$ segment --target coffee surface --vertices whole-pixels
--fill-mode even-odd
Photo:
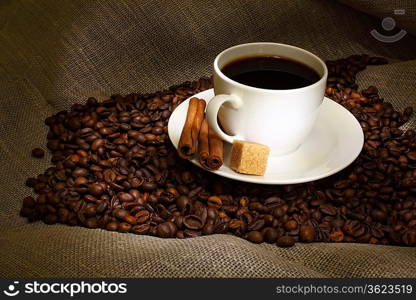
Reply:
[[[281,90],[300,88],[310,85],[318,81],[320,78],[316,71],[302,63],[297,61],[277,56],[254,56],[252,57],[247,57],[230,62],[222,68],[222,72],[228,77],[242,84],[257,88]]]

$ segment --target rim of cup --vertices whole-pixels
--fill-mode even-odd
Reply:
[[[316,55],[311,52],[299,47],[281,43],[267,42],[256,42],[252,43],[248,43],[236,45],[228,48],[219,53],[216,57],[214,61],[214,71],[225,81],[229,83],[237,86],[243,88],[255,91],[259,91],[269,93],[277,93],[275,92],[284,93],[289,93],[295,91],[301,91],[313,88],[325,81],[328,75],[328,70],[326,65],[324,61]],[[324,71],[322,75],[320,75],[321,72],[300,60],[295,57],[285,56],[284,57],[300,62],[306,65],[313,70],[319,74],[320,78],[319,80],[312,84],[304,87],[291,89],[267,89],[254,87],[242,84],[228,77],[223,73],[218,65],[219,58],[225,54],[238,48],[250,46],[254,46],[257,45],[275,45],[284,47],[294,49],[310,56],[314,59],[320,64]],[[280,55],[277,52],[276,55]]]

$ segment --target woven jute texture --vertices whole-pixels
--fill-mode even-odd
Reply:
[[[45,144],[46,126],[42,123],[46,116],[93,96],[102,100],[114,93],[147,92],[156,91],[181,82],[210,74],[212,61],[217,53],[232,45],[254,41],[271,41],[293,44],[307,49],[326,59],[335,59],[358,53],[385,56],[393,63],[389,65],[370,68],[359,75],[360,86],[377,85],[383,98],[402,108],[416,102],[416,39],[409,33],[397,43],[385,44],[372,38],[370,30],[380,27],[380,20],[387,12],[397,8],[389,1],[383,1],[383,8],[362,4],[379,1],[353,1],[295,0],[241,1],[231,0],[199,1],[134,1],[120,0],[108,1],[1,0],[0,6],[0,277],[32,276],[105,277],[379,277],[416,277],[416,248],[353,244],[299,244],[289,249],[280,249],[273,245],[256,245],[232,236],[216,235],[184,240],[163,239],[59,225],[49,226],[40,223],[30,224],[18,216],[22,198],[32,192],[24,186],[25,179],[40,173],[49,166],[48,159],[38,160],[30,158],[30,149]],[[413,0],[399,1],[411,12]],[[365,14],[356,9],[366,9]],[[348,7],[353,2],[355,9]]]

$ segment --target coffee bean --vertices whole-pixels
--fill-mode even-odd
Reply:
[[[218,210],[215,208],[208,207],[207,210],[207,218],[213,220],[215,220],[218,216]]]
[[[207,199],[207,203],[209,207],[218,208],[220,208],[222,206],[222,202],[221,198],[220,198],[217,196],[212,196]]]
[[[79,167],[75,168],[72,172],[72,176],[75,177],[87,177],[89,173],[89,171],[85,168],[80,168]]]
[[[286,222],[284,226],[285,226],[286,230],[291,231],[297,229],[298,224],[295,220],[291,220],[287,222]]]
[[[99,148],[103,146],[104,146],[106,140],[102,139],[95,139],[91,145],[91,149],[94,151],[95,151]]]
[[[39,181],[35,178],[31,177],[27,179],[25,183],[26,185],[27,186],[33,188],[38,182]]]
[[[344,234],[341,230],[338,229],[334,230],[334,231],[330,233],[329,237],[330,241],[335,242],[342,242],[344,239]]]
[[[405,232],[404,233],[402,238],[405,245],[410,246],[416,246],[416,229],[414,228],[410,229],[409,229]]]
[[[113,216],[121,220],[124,220],[126,216],[130,215],[129,214],[129,212],[127,210],[118,208],[113,211]]]
[[[43,150],[39,148],[36,148],[32,149],[31,153],[33,157],[38,158],[43,158],[45,153],[44,150]]]
[[[237,219],[234,219],[229,222],[229,229],[234,230],[238,229],[242,226],[243,222],[242,221]]]
[[[247,239],[252,242],[258,244],[259,244],[263,242],[263,235],[258,231],[250,231],[247,236]]]
[[[119,193],[118,195],[118,199],[123,202],[129,202],[134,200],[134,198],[131,194],[127,193]]]
[[[269,225],[269,226],[273,224],[274,218],[272,215],[268,214],[267,214],[263,216],[263,218],[265,225]]]
[[[116,231],[118,229],[119,223],[117,222],[111,222],[106,225],[106,229],[110,231]]]
[[[331,222],[332,227],[335,228],[341,228],[344,224],[344,220],[339,218],[335,218],[337,219],[333,219]]]
[[[144,223],[148,221],[150,217],[150,215],[149,211],[145,210],[141,210],[137,212],[134,217],[135,217],[137,223],[142,224],[140,223]]]
[[[365,228],[361,225],[359,221],[355,220],[347,220],[344,225],[343,227],[343,231],[349,235],[353,237],[358,237],[364,234],[365,232]]]
[[[198,230],[203,228],[204,224],[200,217],[196,215],[189,215],[185,217],[183,221],[184,226],[185,226],[189,229],[194,230]]]
[[[23,199],[23,207],[32,208],[35,206],[35,201],[33,197],[32,196],[28,196]]]
[[[135,233],[136,234],[142,234],[144,235],[149,233],[150,229],[150,225],[148,224],[139,224],[141,225],[136,225],[132,227],[131,232]]]
[[[86,227],[91,228],[96,228],[98,227],[97,218],[93,217],[89,218],[88,218],[85,223]]]
[[[277,207],[273,210],[273,214],[276,218],[280,218],[284,216],[285,215],[288,208],[288,206],[286,205],[279,205],[281,206]]]
[[[89,217],[92,217],[96,215],[96,210],[95,206],[91,205],[92,206],[87,206],[85,209],[85,210],[84,214]]]
[[[185,238],[193,238],[201,236],[201,232],[200,231],[188,230],[190,229],[185,229],[183,232]]]
[[[74,181],[75,185],[81,186],[82,185],[87,185],[88,183],[88,179],[84,177],[76,177]]]
[[[169,238],[174,237],[174,233],[172,231],[172,226],[168,223],[172,223],[170,222],[166,222],[159,224],[157,227],[157,235],[160,237],[165,238]]]
[[[135,217],[130,215],[131,216],[126,216],[124,217],[124,221],[132,225],[136,225],[137,223],[137,222]]]
[[[180,239],[184,239],[185,238],[185,234],[184,231],[178,231],[176,235],[176,238]]]
[[[123,233],[128,232],[131,230],[132,226],[133,225],[129,225],[131,224],[124,222],[122,222],[118,224],[118,231]]]
[[[331,205],[327,204],[325,204],[321,206],[320,207],[321,212],[327,215],[333,216],[337,214],[336,208]]]
[[[374,209],[371,211],[371,215],[373,219],[380,222],[384,222],[386,220],[387,216],[386,212],[383,211],[379,209]]]
[[[205,235],[209,235],[214,233],[215,228],[213,224],[212,223],[208,223],[203,227],[202,234]]]
[[[295,241],[293,237],[286,235],[284,236],[282,236],[277,239],[277,245],[280,247],[292,247],[295,243]]]
[[[313,227],[311,226],[301,225],[299,231],[300,240],[304,242],[313,242],[315,239],[315,231]]]
[[[334,183],[334,187],[338,189],[344,189],[348,187],[349,187],[350,183],[350,181],[348,180],[341,180],[339,181],[338,181]]]
[[[44,221],[45,223],[51,225],[51,224],[55,224],[58,220],[58,218],[56,214],[50,213],[45,216]],[[44,210],[43,211],[39,211],[39,214],[43,215],[44,214],[47,212]]]
[[[58,222],[63,224],[67,224],[69,222],[70,216],[70,211],[68,209],[64,208],[60,208],[58,211]]]
[[[104,189],[102,185],[99,183],[94,183],[89,186],[89,192],[94,195],[96,196],[100,196],[104,193]]]
[[[22,207],[20,211],[20,215],[23,217],[29,218],[34,215],[34,213],[32,209],[28,207]]]
[[[189,211],[190,207],[190,199],[186,196],[181,195],[176,201],[176,204],[178,208],[180,211],[184,211],[188,209]]]
[[[249,230],[259,231],[260,230],[265,226],[265,223],[264,219],[261,219],[257,220],[251,223],[248,227]]]
[[[177,227],[173,222],[167,221],[169,222],[165,222],[170,228],[170,232],[172,237],[174,237],[176,235],[177,231]]]
[[[155,188],[156,190],[157,185],[153,182],[146,182],[141,185],[141,186],[144,191],[149,191],[149,192],[154,190]]]
[[[416,161],[416,151],[412,151],[414,152],[409,152],[407,153],[407,157],[411,160]]]
[[[264,241],[268,243],[274,243],[277,241],[278,235],[278,231],[275,229],[271,227],[267,227],[263,229],[263,231]]]

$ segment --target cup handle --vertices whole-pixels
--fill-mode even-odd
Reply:
[[[227,102],[230,104],[233,109],[239,109],[242,105],[242,100],[238,97],[234,95],[221,94],[216,96],[210,100],[207,106],[206,115],[209,126],[221,139],[227,142],[232,144],[235,139],[242,139],[235,136],[231,136],[223,132],[220,128],[218,124],[217,119],[218,112],[222,105]]]

